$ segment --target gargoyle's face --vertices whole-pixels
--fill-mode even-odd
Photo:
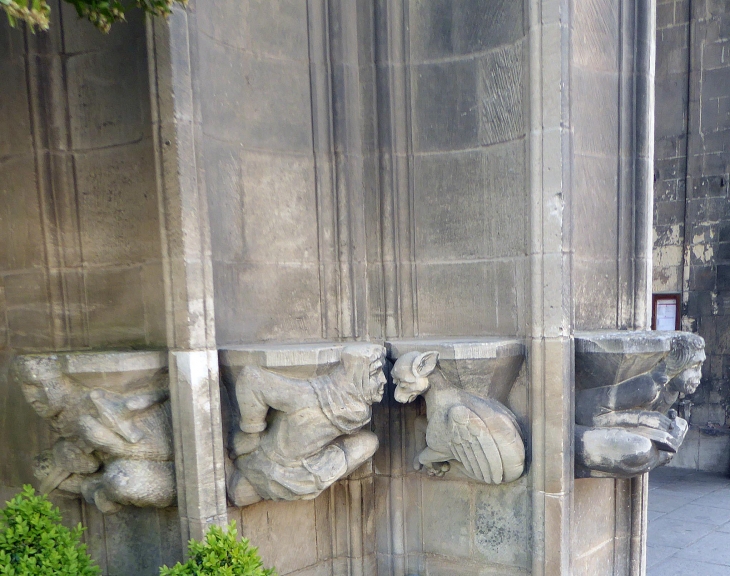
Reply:
[[[365,400],[372,404],[382,401],[387,380],[383,372],[383,368],[385,360],[384,348],[375,345],[353,344],[344,349],[341,356],[343,376],[359,386],[362,391]]]
[[[383,398],[387,380],[383,371],[383,365],[384,359],[381,357],[371,362],[369,368],[369,380],[370,388],[373,392],[372,396],[373,402],[381,402]]]
[[[414,401],[416,397],[426,392],[429,387],[429,382],[427,377],[418,377],[413,373],[410,362],[403,364],[399,364],[398,360],[394,366],[391,374],[396,385],[394,396],[396,400],[401,403],[410,403]]]
[[[691,394],[695,392],[701,381],[701,370],[705,357],[704,351],[699,351],[695,356],[693,363],[687,368],[674,377],[670,383],[670,388],[678,392],[685,394]]]
[[[59,414],[67,407],[68,391],[67,385],[60,379],[55,379],[46,381],[30,382],[23,383],[22,388],[23,393],[27,401],[32,407],[38,415],[45,419],[53,418]]]

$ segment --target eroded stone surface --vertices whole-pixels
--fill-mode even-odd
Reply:
[[[225,350],[221,354],[229,387],[233,386],[237,424],[231,435],[228,448],[235,467],[228,479],[228,496],[236,506],[247,506],[263,499],[278,500],[313,499],[337,480],[348,475],[370,458],[378,448],[378,436],[363,428],[371,419],[371,405],[382,400],[386,380],[383,370],[385,349],[376,344],[353,344],[346,346],[315,346]]]
[[[703,339],[699,335],[683,332],[605,332],[576,335],[575,461],[577,477],[613,477],[626,478],[642,474],[670,461],[683,441],[689,425],[670,408],[681,395],[693,393],[700,383],[702,363],[705,359]]]
[[[420,394],[425,397],[427,409],[426,423],[422,418],[416,421],[416,436],[422,437],[425,430],[425,447],[419,452],[413,464],[416,469],[424,467],[430,475],[442,476],[450,471],[451,463],[455,463],[460,471],[473,480],[489,484],[497,484],[514,481],[523,474],[525,462],[525,448],[523,436],[516,418],[506,406],[489,396],[490,391],[498,391],[501,397],[506,398],[519,370],[524,356],[523,347],[519,341],[459,342],[440,345],[454,370],[443,369],[439,363],[440,351],[434,342],[390,344],[391,353],[397,358],[392,370],[393,381],[396,385],[395,398],[400,403],[412,403]],[[481,388],[481,395],[470,391]]]
[[[59,437],[52,449],[38,456],[35,471],[43,492],[58,490],[82,495],[106,514],[116,512],[124,505],[166,507],[174,505],[176,500],[168,378],[166,355],[161,352],[80,352],[70,353],[22,355],[13,359],[10,376],[21,386],[25,398]]]

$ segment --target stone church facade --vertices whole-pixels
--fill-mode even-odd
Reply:
[[[692,429],[667,407],[699,384],[704,342],[690,333],[651,333],[656,5],[634,0],[191,0],[166,21],[131,20],[104,37],[56,1],[50,33],[33,35],[0,24],[0,496],[7,497],[28,481],[51,493],[71,523],[84,522],[89,549],[107,575],[150,574],[182,557],[182,543],[232,519],[282,575],[643,574],[645,562],[647,471],[670,460]]]

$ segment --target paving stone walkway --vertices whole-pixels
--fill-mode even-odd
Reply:
[[[650,488],[648,505],[647,576],[730,576],[730,476],[664,467],[650,473]]]

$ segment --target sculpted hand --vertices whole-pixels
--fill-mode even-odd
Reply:
[[[682,443],[688,427],[684,419],[675,417],[671,418],[655,411],[639,410],[625,410],[604,414],[594,418],[594,424],[598,427],[620,428],[629,430],[655,442],[660,450],[675,452]]]
[[[239,430],[234,433],[232,441],[232,452],[234,458],[250,453],[256,450],[260,442],[261,437],[261,433],[246,433]]]
[[[576,477],[610,477],[629,478],[649,471],[670,461],[675,452],[658,449],[658,443],[644,435],[641,428],[590,428],[583,426],[575,426],[575,449]]]

